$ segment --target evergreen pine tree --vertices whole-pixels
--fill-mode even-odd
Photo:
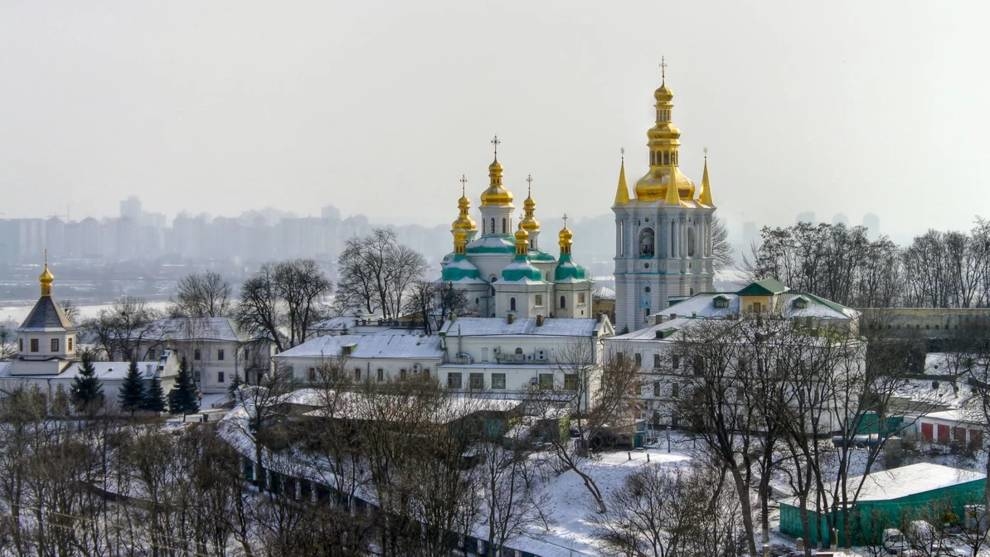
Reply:
[[[144,389],[142,376],[138,369],[138,365],[136,360],[132,360],[129,365],[127,373],[123,381],[118,394],[118,402],[122,410],[128,411],[132,414],[141,407],[144,396]]]
[[[53,398],[51,412],[53,416],[61,418],[69,416],[71,410],[69,398],[63,385],[60,382],[57,387]]]
[[[101,405],[104,399],[102,382],[95,375],[95,369],[93,365],[93,355],[87,351],[82,354],[79,374],[74,378],[70,392],[70,397],[77,411],[93,411]]]
[[[181,361],[178,375],[175,386],[171,389],[168,395],[169,411],[174,414],[180,413],[185,414],[198,412],[199,406],[197,390],[190,374],[187,370],[186,361],[184,357]]]
[[[152,378],[147,390],[145,391],[140,409],[155,412],[161,412],[166,409],[165,396],[160,379],[156,373]]]

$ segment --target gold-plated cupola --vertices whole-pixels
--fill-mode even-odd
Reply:
[[[680,130],[672,123],[673,93],[665,82],[665,61],[661,65],[662,73],[662,84],[654,93],[656,114],[655,125],[647,131],[650,162],[650,170],[637,183],[635,189],[637,199],[644,201],[658,201],[672,198],[667,191],[668,187],[673,184],[680,200],[693,200],[695,193],[695,184],[678,169],[679,162]]]

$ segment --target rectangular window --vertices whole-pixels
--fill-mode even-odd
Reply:
[[[578,293],[578,304],[585,304],[586,302],[586,297],[585,293],[581,292],[582,293]]]
[[[551,372],[547,374],[539,374],[539,385],[540,389],[547,390],[553,389],[554,383],[554,376]]]
[[[484,390],[484,373],[470,373],[469,379],[470,385],[470,390]]]
[[[506,373],[493,373],[491,376],[491,389],[506,389]]]
[[[34,353],[39,352],[39,339],[35,338],[31,338],[33,339],[30,339],[30,351]]]
[[[217,356],[217,360],[219,361],[223,361],[225,356],[224,349],[218,349]]]
[[[660,367],[661,362],[661,358],[659,354],[654,354],[653,357],[653,365],[654,369],[659,369]]]
[[[52,338],[50,342],[51,352],[58,352],[60,349],[60,343],[58,338]]]
[[[311,366],[308,370],[308,378],[309,382],[315,382],[316,378],[316,368]]]
[[[634,356],[635,365],[637,368],[641,367],[642,363],[642,357],[640,353],[635,353]]]
[[[201,352],[198,348],[194,350],[193,360],[197,361],[201,360]]]
[[[225,380],[225,373],[223,372],[218,372],[217,375],[217,382],[222,384]]]
[[[671,397],[676,399],[679,395],[679,384],[674,382],[671,386]]]
[[[67,349],[70,353],[73,349],[73,338],[71,337],[69,337],[67,341]]]
[[[360,382],[361,380],[361,369],[359,368],[355,368],[354,373],[354,378],[355,382]]]
[[[462,373],[454,373],[452,372],[447,374],[447,387],[450,389],[462,389]]]
[[[661,395],[661,382],[656,380],[653,384],[653,396],[656,397],[660,397]]]
[[[407,371],[405,368],[401,368],[400,371],[400,378],[401,380],[405,380],[407,377]]]
[[[24,339],[20,338],[18,340],[18,351],[20,352],[24,352],[24,345],[23,340]]]
[[[571,391],[578,391],[578,374],[564,374],[564,389]]]
[[[384,369],[382,368],[378,368],[377,371],[377,380],[382,383],[385,379],[384,373]]]
[[[149,349],[147,354],[147,358],[150,360],[154,360],[155,358],[155,350],[153,349]],[[71,338],[69,344],[70,346],[70,350],[71,348]]]
[[[535,300],[534,302],[535,306],[543,306],[543,297],[541,294],[537,294],[536,296],[535,294]]]
[[[672,369],[677,370],[679,367],[680,357],[677,355],[673,355],[672,358]]]

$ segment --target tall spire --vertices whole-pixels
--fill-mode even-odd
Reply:
[[[656,114],[655,125],[647,131],[648,140],[650,171],[637,182],[635,189],[637,199],[643,201],[658,201],[666,198],[665,180],[668,176],[670,168],[676,168],[679,163],[680,130],[672,123],[673,93],[665,82],[665,72],[667,65],[664,58],[661,64],[662,82],[659,88],[654,92]],[[666,183],[675,183],[685,190],[684,195],[690,198],[694,197],[693,184],[685,178],[678,180],[676,172]]]
[[[714,206],[712,199],[708,168],[707,165],[708,151],[707,146],[704,150],[704,167],[699,202],[703,205],[710,207]]]
[[[39,276],[41,296],[51,296],[51,287],[54,280],[54,276],[49,269],[48,265],[47,250],[46,248],[44,251],[44,266],[43,271]]]
[[[621,159],[620,166],[620,170],[616,192],[614,202],[614,206],[623,205],[629,202],[629,195],[628,188],[625,176],[624,163],[624,148],[620,148],[620,155]]]

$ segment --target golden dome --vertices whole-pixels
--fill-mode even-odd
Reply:
[[[502,178],[503,170],[501,165],[496,159],[489,166],[490,186],[481,194],[481,206],[511,206],[513,199],[511,192],[504,188],[502,184]]]
[[[452,230],[462,230],[466,232],[472,232],[477,230],[477,224],[471,217],[469,213],[470,203],[467,197],[462,195],[458,201],[459,212],[459,216],[452,224]]]
[[[659,102],[668,101],[672,100],[673,96],[672,90],[666,86],[665,82],[655,91],[654,98]]]
[[[561,254],[569,254],[571,250],[573,235],[572,231],[567,227],[565,222],[565,224],[558,234],[558,243],[560,248]]]
[[[51,292],[51,286],[54,280],[54,276],[49,269],[46,261],[43,271],[39,276],[39,281],[41,288],[41,296],[49,296]]]
[[[529,247],[528,244],[529,236],[528,232],[522,227],[522,222],[514,235],[515,239],[516,255],[527,255]]]
[[[667,192],[672,172],[680,200],[690,200],[694,198],[696,187],[692,180],[679,171],[678,167],[668,166],[653,169],[640,179],[636,186],[636,196],[638,200],[650,201],[664,200],[667,196]]]

